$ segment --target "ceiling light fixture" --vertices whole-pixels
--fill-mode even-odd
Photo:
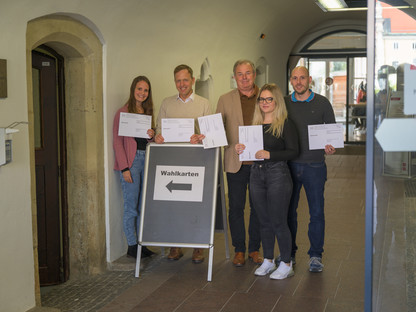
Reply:
[[[329,12],[349,11],[364,11],[369,9],[366,7],[356,7],[354,8],[350,8],[332,9],[328,9]],[[412,9],[415,7],[411,6],[393,6],[391,7],[383,7],[383,10],[398,9],[402,10],[403,9]]]
[[[315,0],[315,3],[325,12],[330,12],[353,11],[363,11],[368,10],[366,1],[357,0],[355,3],[350,0]],[[383,10],[388,9],[413,9],[413,6],[409,5],[403,5],[401,6],[383,7]],[[402,0],[403,4],[408,4],[403,1]]]
[[[344,0],[315,0],[316,4],[325,12],[330,11],[334,9],[343,9],[348,8],[348,7]]]

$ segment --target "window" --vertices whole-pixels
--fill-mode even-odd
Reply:
[[[366,34],[357,32],[343,31],[345,32],[338,32],[326,35],[311,43],[304,48],[302,52],[323,51],[334,51],[347,50],[366,49]]]

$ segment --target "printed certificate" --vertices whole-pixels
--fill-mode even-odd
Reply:
[[[161,126],[161,133],[164,139],[164,142],[190,142],[190,138],[194,133],[194,118],[166,118],[161,120],[162,125]]]
[[[255,125],[253,126],[239,126],[239,143],[245,145],[245,149],[242,154],[239,155],[239,161],[258,161],[264,159],[256,159],[255,156],[256,152],[264,149],[263,140],[263,125]]]
[[[343,125],[334,123],[335,124],[328,124],[310,125],[308,126],[309,142],[309,150],[325,149],[325,145],[331,145],[335,148],[344,148],[344,134]]]
[[[147,133],[148,130],[151,129],[151,123],[152,117],[149,115],[128,113],[120,112],[119,130],[118,135],[121,136],[135,137],[140,138],[144,138],[148,139],[150,138]]]
[[[204,116],[198,118],[199,125],[201,134],[205,135],[205,139],[203,141],[204,149],[217,147],[224,146],[228,145],[221,113],[217,113],[212,115]]]

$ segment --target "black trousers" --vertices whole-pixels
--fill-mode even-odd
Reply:
[[[249,186],[251,165],[243,165],[237,173],[227,173],[229,208],[229,221],[232,243],[235,249],[235,252],[246,252],[246,234],[244,216],[244,212],[246,201],[247,190]],[[250,210],[250,214],[248,230],[249,237],[248,248],[248,252],[259,251],[261,239],[260,235],[259,222],[251,201],[251,197],[249,194]]]
[[[254,164],[251,169],[250,186],[250,191],[252,195],[252,199],[260,222],[260,229],[264,258],[270,259],[274,259],[274,249],[275,241],[277,238],[282,262],[289,263],[291,258],[291,246],[292,244],[291,235],[287,221],[288,212],[292,191],[292,181],[287,163],[283,161],[278,162],[270,162],[262,164]]]

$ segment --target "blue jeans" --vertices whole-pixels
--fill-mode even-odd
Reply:
[[[129,183],[124,180],[121,170],[120,173],[120,178],[122,189],[124,203],[123,226],[124,232],[129,246],[136,245],[138,236],[140,220],[139,216],[141,209],[141,195],[143,176],[144,170],[145,154],[145,150],[137,150],[130,172],[132,177],[133,183]]]
[[[289,166],[291,173],[293,184],[293,189],[291,201],[289,206],[288,223],[292,237],[292,256],[294,256],[298,248],[296,244],[297,222],[297,211],[300,191],[303,185],[305,191],[309,208],[310,219],[308,231],[308,235],[310,243],[310,248],[308,252],[310,257],[322,257],[324,241],[325,228],[324,205],[324,193],[325,183],[327,179],[327,168],[324,161],[317,163],[302,163],[290,162]]]
[[[237,173],[227,173],[229,208],[229,223],[232,242],[236,252],[246,252],[246,240],[244,216],[244,212],[246,200],[247,189],[249,185],[250,177],[250,171],[251,165],[242,165],[240,169]],[[249,252],[258,251],[260,247],[261,240],[259,226],[259,222],[251,201],[251,196],[249,191],[250,212],[249,225],[248,229],[249,239],[248,250]]]
[[[291,234],[288,226],[287,219],[288,210],[292,192],[292,182],[289,169],[285,161],[272,162],[261,164],[256,163],[252,165],[250,179],[250,192],[252,199],[260,224],[260,229],[264,258],[269,259],[274,259],[274,251],[275,239],[277,238],[282,261],[288,264],[291,260]]]

